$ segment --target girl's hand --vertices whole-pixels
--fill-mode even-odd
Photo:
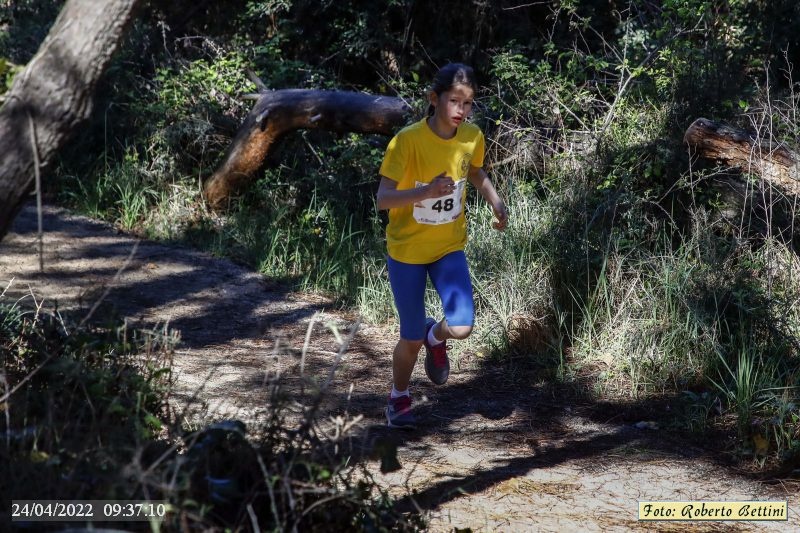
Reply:
[[[502,201],[497,204],[492,206],[493,211],[497,221],[492,223],[492,227],[498,231],[502,231],[506,229],[508,221],[508,213],[505,205]]]
[[[455,183],[453,179],[444,172],[442,173],[433,178],[433,179],[428,185],[428,198],[438,198],[452,194],[455,189]]]

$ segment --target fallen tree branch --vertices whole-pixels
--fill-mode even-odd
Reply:
[[[775,238],[789,245],[795,253],[800,254],[800,240],[796,226],[797,203],[800,198],[800,155],[784,144],[761,138],[749,132],[703,118],[699,118],[692,123],[685,133],[684,140],[692,154],[712,161],[728,169],[748,173],[761,179],[755,182],[738,179],[729,172],[724,172],[711,183],[719,196],[716,213],[744,235]]]
[[[399,97],[380,96],[354,92],[316,90],[287,89],[262,92],[260,97],[235,136],[220,166],[204,185],[205,199],[213,209],[222,209],[228,206],[230,200],[255,178],[257,172],[262,166],[274,142],[284,134],[293,130],[317,128],[341,132],[375,133],[389,136],[407,122],[411,114],[411,108]]]
[[[784,144],[757,138],[748,132],[703,118],[699,118],[690,125],[685,134],[684,141],[689,147],[693,154],[745,172],[757,175],[766,181],[779,187],[791,194],[800,194],[800,156]]]

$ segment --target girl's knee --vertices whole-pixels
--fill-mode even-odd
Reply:
[[[448,325],[449,332],[451,337],[458,340],[467,339],[465,338],[469,337],[473,330],[473,326],[456,326]]]

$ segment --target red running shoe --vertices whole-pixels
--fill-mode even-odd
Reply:
[[[424,344],[426,350],[425,367],[426,374],[433,383],[437,385],[442,385],[448,380],[450,367],[449,360],[447,356],[447,342],[442,342],[435,346],[431,346],[428,341],[429,330],[437,323],[432,317],[427,317]]]
[[[392,428],[409,429],[414,429],[416,426],[416,420],[411,410],[411,405],[412,401],[410,396],[401,396],[393,399],[390,394],[385,412],[388,427]]]

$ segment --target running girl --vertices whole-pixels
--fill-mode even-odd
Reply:
[[[389,278],[400,320],[400,338],[393,352],[393,385],[385,412],[389,427],[414,428],[416,423],[411,407],[409,384],[420,347],[426,347],[425,370],[432,382],[440,386],[448,380],[449,370],[446,340],[464,339],[472,332],[474,317],[472,286],[464,252],[467,237],[464,204],[466,197],[466,181],[470,182],[491,206],[497,219],[492,226],[500,231],[506,228],[508,217],[506,207],[482,167],[485,148],[483,135],[478,127],[464,121],[470,115],[477,86],[472,68],[454,62],[442,68],[436,75],[428,95],[430,106],[424,119],[401,130],[390,142],[380,169],[381,179],[377,195],[378,209],[389,209],[389,223],[387,227],[388,268]],[[439,321],[425,317],[424,294],[428,275],[440,295],[445,316]]]

